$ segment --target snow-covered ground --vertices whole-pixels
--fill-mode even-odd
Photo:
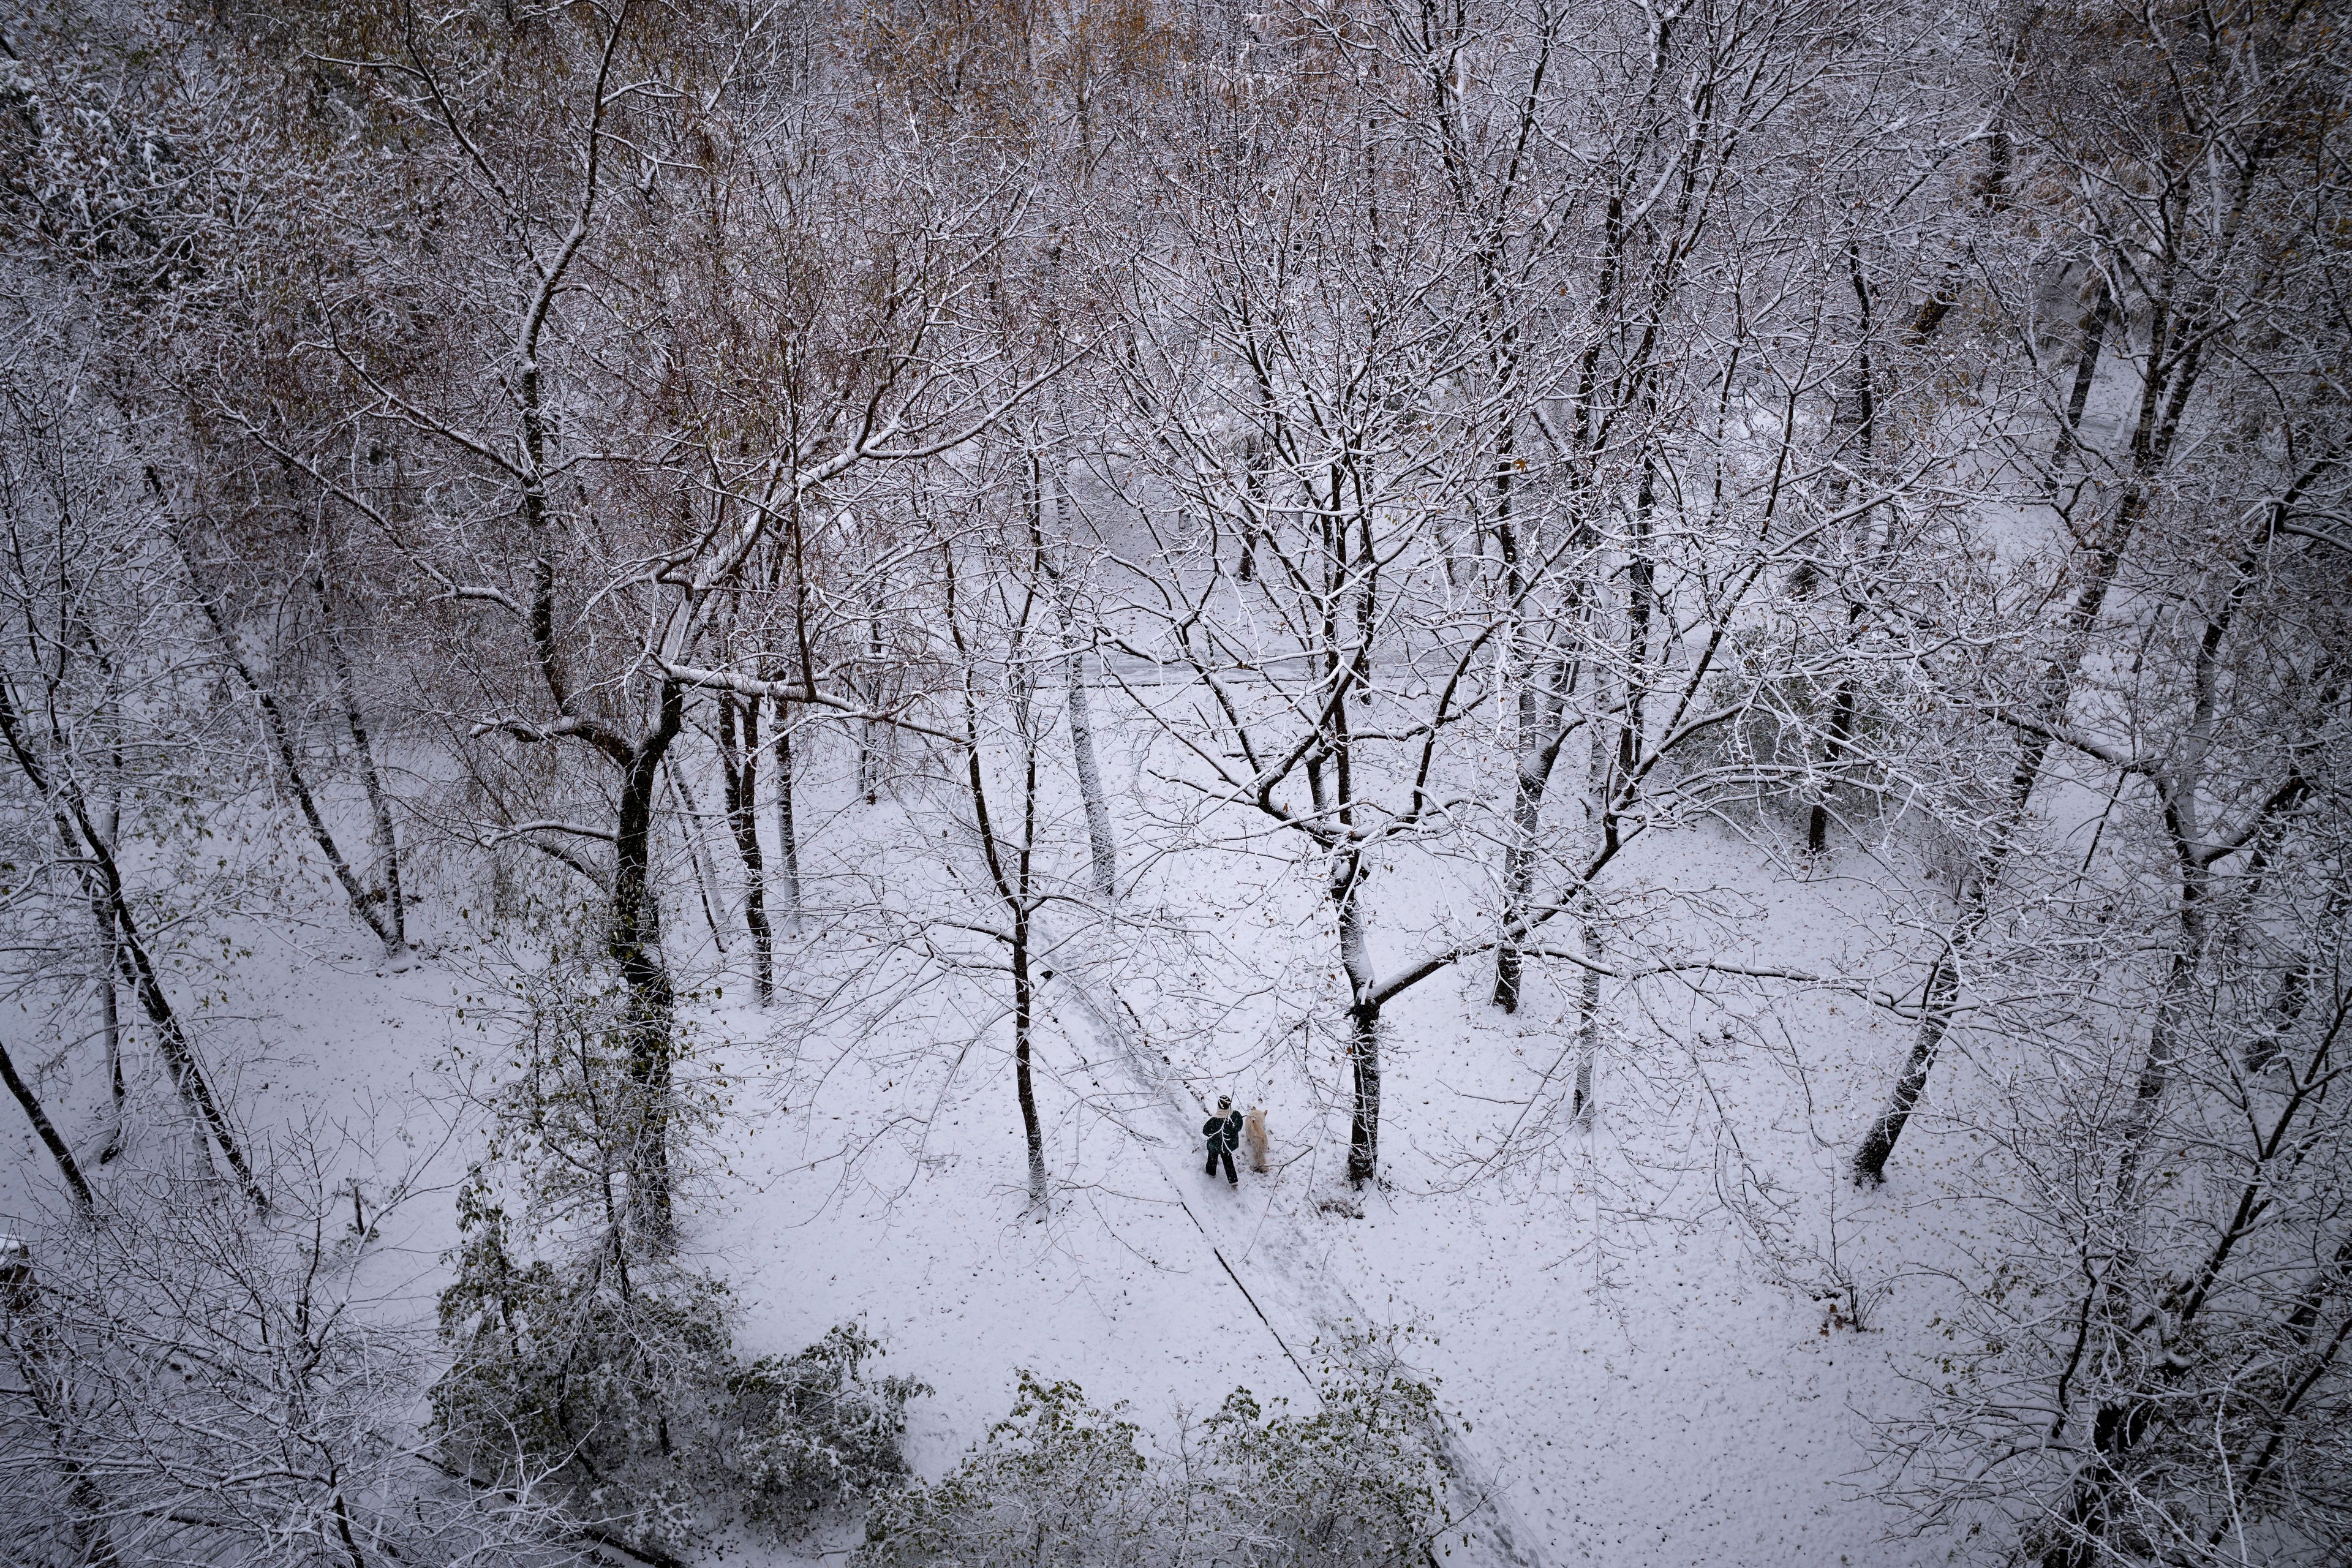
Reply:
[[[1042,1222],[1025,1211],[1024,1152],[995,975],[937,977],[888,1014],[749,1005],[740,940],[696,1017],[707,1063],[726,1074],[729,1112],[698,1155],[688,1250],[731,1287],[745,1351],[792,1351],[852,1317],[887,1341],[890,1364],[936,1390],[915,1405],[910,1457],[936,1475],[1008,1409],[1017,1369],[1075,1381],[1161,1438],[1235,1386],[1306,1403],[1310,1324],[1349,1313],[1417,1331],[1413,1355],[1547,1562],[1636,1564],[1913,1563],[1941,1558],[1934,1543],[1885,1539],[1895,1518],[1866,1495],[1869,1416],[1898,1410],[1941,1288],[1927,1276],[1939,1231],[1913,1208],[1968,1147],[1921,1121],[1888,1188],[1859,1194],[1843,1182],[1843,1157],[1907,1040],[1901,1026],[1849,995],[1783,986],[1654,990],[1619,1003],[1592,1130],[1524,1109],[1572,1038],[1575,1000],[1564,975],[1539,978],[1516,1017],[1486,1005],[1487,964],[1468,963],[1403,995],[1389,1014],[1383,1185],[1351,1197],[1341,1176],[1340,1058],[1317,997],[1330,945],[1311,879],[1263,845],[1248,855],[1198,849],[1156,861],[1135,895],[1143,913],[1045,987],[1037,1062],[1055,1199]],[[251,956],[222,966],[202,1037],[257,1128],[304,1124],[351,1140],[350,1160],[417,1170],[419,1191],[381,1229],[385,1276],[424,1313],[454,1231],[448,1193],[479,1147],[454,1091],[467,1070],[495,1071],[498,1011],[482,1001],[492,952],[467,941],[483,917],[436,906],[427,957],[394,973],[331,929],[236,928]],[[1755,965],[1847,968],[1868,957],[1874,915],[1833,864],[1799,878],[1738,836],[1711,826],[1655,834],[1628,875],[1653,884],[1718,889],[1704,933],[1717,953]],[[1270,1108],[1276,1168],[1231,1190],[1206,1175],[1170,1107],[1084,1016],[1086,1002],[1119,1005],[1175,1084]],[[839,777],[806,783],[814,888],[936,828],[920,808],[856,804]],[[1470,893],[1465,869],[1404,853],[1374,888],[1387,963]],[[780,965],[812,993],[835,967],[834,922],[814,919]],[[16,1126],[1,1215],[47,1174],[30,1136]],[[670,938],[679,951],[710,943],[683,868]],[[57,1093],[78,1129],[97,1124],[100,1084]],[[936,874],[909,854],[891,868],[915,902]],[[1496,1163],[1500,1138],[1549,1131]]]

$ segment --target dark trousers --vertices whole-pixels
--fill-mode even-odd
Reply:
[[[1237,1175],[1232,1150],[1219,1142],[1212,1142],[1209,1146],[1205,1173],[1215,1176],[1222,1159],[1224,1174],[1229,1183],[1237,1185]]]

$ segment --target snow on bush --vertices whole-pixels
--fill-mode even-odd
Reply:
[[[1431,1386],[1406,1375],[1381,1338],[1358,1337],[1343,1347],[1318,1380],[1321,1411],[1307,1417],[1262,1406],[1248,1390],[1236,1387],[1210,1416],[1183,1427],[1173,1453],[1146,1456],[1120,1406],[1096,1408],[1072,1382],[1044,1383],[1024,1371],[1014,1408],[945,1479],[879,1500],[855,1568],[1165,1568],[1209,1563],[1273,1568],[1354,1568],[1420,1561],[1444,1526],[1439,1461],[1423,1441],[1436,1411]]]
[[[628,1257],[611,1246],[568,1260],[519,1262],[509,1250],[507,1217],[477,1178],[461,1192],[457,1278],[440,1298],[442,1333],[454,1360],[430,1393],[431,1427],[445,1464],[479,1483],[505,1490],[553,1489],[590,1531],[644,1542],[691,1542],[734,1512],[780,1535],[795,1533],[828,1505],[855,1502],[906,1474],[899,1450],[907,1400],[929,1390],[911,1377],[869,1378],[865,1364],[883,1352],[881,1342],[852,1324],[838,1325],[797,1355],[739,1363],[732,1349],[724,1284],[667,1260]]]
[[[869,1497],[897,1484],[908,1473],[900,1453],[908,1399],[932,1392],[928,1385],[906,1376],[868,1377],[864,1363],[883,1352],[882,1343],[855,1324],[844,1323],[794,1356],[766,1356],[733,1373],[727,1384],[732,1403],[721,1448],[729,1469],[745,1486],[752,1516],[791,1527],[831,1502]]]

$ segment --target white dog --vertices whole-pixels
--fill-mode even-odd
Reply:
[[[1245,1115],[1243,1135],[1244,1146],[1251,1167],[1256,1173],[1263,1173],[1268,1171],[1268,1142],[1265,1112],[1263,1107],[1253,1107]]]

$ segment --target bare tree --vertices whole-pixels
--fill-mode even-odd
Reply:
[[[486,73],[488,61],[523,41],[416,26],[384,34],[368,110],[420,138],[415,174],[464,193],[463,220],[489,240],[478,272],[454,275],[440,246],[376,253],[370,264],[426,299],[480,289],[505,302],[495,330],[460,334],[424,358],[383,332],[361,296],[322,300],[327,334],[296,348],[296,362],[340,382],[346,413],[321,429],[281,427],[261,411],[227,405],[219,416],[295,467],[410,572],[452,637],[502,637],[459,654],[475,686],[473,742],[562,746],[599,763],[611,854],[604,949],[636,1000],[637,1075],[656,1119],[667,1075],[673,991],[662,953],[654,840],[662,775],[694,700],[719,692],[864,715],[830,670],[805,660],[793,679],[709,662],[719,631],[806,500],[862,463],[919,458],[969,438],[1029,390],[989,374],[990,353],[956,339],[955,303],[973,288],[971,268],[1022,212],[1017,184],[970,196],[884,137],[825,137],[789,96],[743,121],[715,117],[777,35],[756,16],[730,49],[710,50],[688,24],[625,5],[575,14],[530,44],[531,69]],[[744,216],[698,275],[679,279],[635,247],[635,223],[674,209],[688,222],[715,206]],[[458,509],[422,528],[406,511],[415,491],[383,486],[345,431],[361,428],[436,477],[423,489]],[[668,1236],[670,1176],[657,1124],[643,1143],[634,1205],[648,1241]],[[796,285],[777,296],[749,281],[751,260],[774,260]],[[635,373],[648,331],[677,371]],[[383,195],[357,167],[345,194],[361,213]],[[780,379],[746,332],[791,344]],[[677,138],[723,155],[664,161],[654,151]],[[771,162],[777,145],[832,152],[835,163]],[[668,308],[672,288],[698,289],[701,312],[689,319]],[[479,376],[499,377],[499,396],[483,401]],[[563,809],[530,817],[567,832]]]
[[[413,1325],[383,1321],[363,1272],[371,1249],[344,1222],[326,1148],[281,1151],[267,1173],[274,1219],[257,1227],[247,1209],[168,1163],[123,1175],[102,1225],[49,1224],[19,1239],[1,1285],[0,1468],[14,1498],[0,1540],[21,1561],[122,1563],[228,1556],[253,1563],[518,1563],[560,1547],[575,1527],[546,1500],[529,1494],[481,1499],[434,1469],[411,1414],[423,1382],[425,1343]]]
[[[2065,469],[2087,462],[2084,478],[2053,477],[2047,507],[2066,562],[2048,591],[2063,609],[2033,627],[2033,665],[2001,699],[2019,737],[2006,787],[1981,847],[1958,879],[1952,916],[1929,980],[1916,1037],[1883,1111],[1855,1149],[1856,1179],[1877,1181],[1927,1083],[1961,994],[1961,973],[1998,910],[2000,879],[2048,760],[2055,730],[2067,722],[2086,659],[2129,630],[2108,613],[2111,595],[2180,465],[2205,463],[2202,435],[2216,419],[2266,422],[2300,453],[2294,468],[2335,461],[2330,437],[2293,430],[2305,391],[2287,390],[2288,407],[2257,414],[2260,401],[2310,376],[2299,350],[2270,335],[2295,313],[2296,284],[2281,247],[2322,186],[2310,180],[2324,146],[2285,132],[2311,94],[2330,90],[2289,18],[2263,23],[2229,46],[2199,26],[2116,14],[2080,25],[2115,46],[2106,72],[2081,77],[2059,29],[2041,29],[2021,48],[2029,84],[2014,118],[2021,156],[2033,158],[2043,187],[2058,193],[2047,215],[2080,239],[2080,259],[2103,296],[2131,325],[2105,346],[2122,404],[2113,441],[2085,441],[2073,381],[2089,397],[2098,351],[2085,342],[2077,375],[2046,374],[2043,395],[2051,424],[2066,433],[2053,460]],[[2027,293],[1998,298],[2015,335],[2031,347],[2042,331],[2037,297]],[[2168,84],[2152,96],[2142,89],[2151,70]],[[2050,451],[2046,425],[2029,450]],[[2263,344],[2288,347],[2264,364]],[[2289,478],[2290,494],[2311,481]]]
[[[164,983],[154,941],[180,914],[172,903],[145,907],[121,851],[121,774],[131,743],[121,689],[134,679],[163,732],[140,734],[141,762],[162,773],[188,761],[172,754],[168,727],[186,721],[186,670],[143,644],[161,607],[154,597],[157,537],[140,522],[123,471],[67,461],[65,442],[106,440],[103,423],[73,421],[71,406],[34,406],[21,384],[6,387],[7,439],[0,466],[0,526],[6,530],[1,589],[13,625],[5,669],[0,671],[0,733],[35,831],[54,847],[36,879],[63,901],[77,933],[95,912],[100,956],[130,990],[190,1115],[254,1202],[263,1201],[229,1108],[219,1096]],[[110,1016],[111,978],[100,997],[101,1017]]]

